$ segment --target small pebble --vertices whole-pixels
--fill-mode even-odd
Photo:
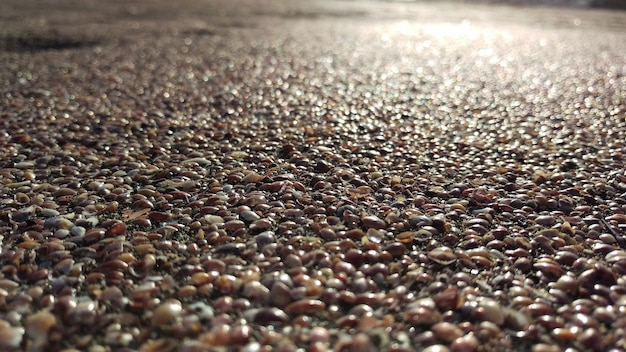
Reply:
[[[152,325],[161,328],[165,328],[169,326],[181,316],[182,310],[182,306],[180,302],[176,300],[170,300],[160,305],[153,311],[152,318]]]

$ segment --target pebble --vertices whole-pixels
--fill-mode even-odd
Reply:
[[[553,216],[547,215],[541,215],[543,216],[538,216],[535,220],[536,223],[541,225],[544,226],[548,227],[552,226],[556,224],[556,220]]]
[[[153,311],[152,318],[152,325],[159,328],[166,328],[173,324],[182,314],[182,306],[180,302],[176,300],[171,300],[161,304]]]
[[[479,303],[478,310],[479,314],[483,315],[484,319],[493,323],[500,326],[504,323],[505,317],[505,312],[503,308],[494,300],[487,298],[483,298]]]
[[[57,318],[51,312],[44,310],[32,314],[27,317],[24,326],[26,335],[31,342],[34,349],[38,350],[44,348],[48,342],[48,335],[51,328],[58,324]],[[13,331],[19,333],[22,331]]]
[[[450,343],[455,340],[463,336],[464,334],[462,330],[454,324],[446,322],[441,322],[432,326],[431,330],[438,339],[443,342]]]
[[[362,218],[361,219],[364,225],[370,228],[377,229],[385,229],[387,226],[386,222],[376,216],[370,215],[371,216],[366,216]]]
[[[424,352],[449,352],[450,350],[447,346],[443,345],[435,344],[437,345],[431,345],[421,350]]]
[[[283,310],[276,308],[261,308],[254,313],[253,321],[258,324],[264,325],[283,324],[289,322],[289,317]]]
[[[480,342],[476,336],[472,334],[467,335],[463,336],[457,338],[452,342],[450,347],[450,351],[455,352],[467,352],[474,351],[480,346]]]
[[[82,237],[85,236],[86,232],[86,230],[84,227],[80,226],[73,226],[69,231],[72,236]]]
[[[288,305],[285,309],[287,313],[298,315],[303,314],[310,314],[324,310],[326,308],[326,304],[320,300],[312,299],[304,299],[292,303]]]
[[[253,222],[260,219],[260,216],[255,213],[255,212],[248,210],[244,211],[242,211],[239,215],[241,219],[248,223]]]
[[[214,317],[214,311],[212,307],[204,302],[199,301],[193,303],[189,305],[188,310],[191,313],[195,314],[202,321],[208,321]]]
[[[41,215],[48,218],[52,218],[56,217],[60,215],[60,212],[55,209],[52,209],[46,208],[41,211]]]
[[[14,327],[4,320],[0,320],[0,347],[6,350],[18,349],[26,330],[22,327]]]
[[[451,248],[445,246],[441,246],[434,249],[428,252],[427,257],[434,262],[441,265],[451,265],[456,261],[457,257],[455,253],[453,252]]]

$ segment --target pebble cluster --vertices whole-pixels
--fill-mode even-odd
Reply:
[[[626,348],[626,75],[623,32],[593,23],[570,29],[567,19],[539,26],[503,24],[483,14],[478,23],[434,21],[420,17],[420,11],[439,12],[434,4],[390,4],[396,14],[353,13],[338,20],[331,7],[308,13],[286,0],[279,11],[258,4],[248,19],[222,13],[218,27],[213,6],[186,16],[187,21],[154,21],[154,12],[132,7],[128,19],[98,25],[107,35],[53,23],[4,34],[0,73],[0,350],[7,351],[426,351],[534,351],[620,351]],[[48,26],[60,28],[53,41]],[[585,23],[585,12],[574,12]]]

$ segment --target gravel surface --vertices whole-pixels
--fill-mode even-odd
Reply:
[[[626,12],[395,2],[335,1],[113,1],[4,1],[0,8],[0,351],[531,351],[624,351],[626,344]]]

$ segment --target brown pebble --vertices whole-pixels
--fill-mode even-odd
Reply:
[[[477,310],[482,315],[484,319],[494,324],[499,326],[503,324],[505,319],[504,309],[501,307],[499,303],[492,299],[484,298],[479,302],[479,306]]]
[[[248,325],[239,325],[232,328],[230,332],[230,343],[234,345],[240,345],[238,346],[245,345],[249,341],[252,336],[252,328]]]
[[[289,316],[282,310],[278,308],[260,308],[254,316],[253,321],[258,324],[263,325],[281,324],[289,322]]]
[[[184,285],[177,289],[177,297],[184,298],[188,298],[194,296],[197,292],[198,291],[196,287],[192,285]]]
[[[374,352],[378,350],[374,345],[368,335],[364,333],[357,333],[353,338],[352,345],[351,343],[350,350],[352,352]]]
[[[447,343],[449,343],[460,337],[464,335],[464,332],[456,325],[451,323],[445,322],[439,322],[432,326],[431,330],[440,341]]]
[[[556,220],[553,216],[547,215],[540,215],[542,216],[538,216],[535,220],[536,223],[541,225],[544,226],[548,227],[552,226],[556,224]]]
[[[365,236],[365,232],[363,230],[359,229],[351,229],[345,232],[345,237],[355,240],[360,240]]]
[[[215,277],[205,272],[199,272],[191,275],[190,279],[190,283],[194,284],[192,285],[200,286],[208,283],[214,281]]]
[[[591,289],[594,285],[599,284],[609,287],[617,283],[616,275],[609,269],[605,266],[601,264],[596,264],[593,268],[586,270],[579,275],[577,280],[581,287]]]
[[[252,281],[244,284],[242,288],[242,292],[243,296],[248,298],[253,299],[257,302],[261,303],[265,303],[269,301],[271,296],[270,295],[270,290],[259,282],[257,281]]]
[[[380,229],[385,229],[387,226],[386,222],[378,217],[377,216],[369,215],[370,216],[365,216],[361,218],[361,220],[365,226],[369,228]]]
[[[463,296],[459,292],[458,287],[448,287],[443,291],[436,294],[433,298],[438,308],[442,311],[451,310],[455,310],[461,307],[464,301]]]
[[[406,246],[403,243],[399,242],[394,242],[384,247],[384,250],[388,252],[394,258],[399,258],[403,256],[406,250]]]
[[[23,327],[13,327],[7,322],[3,320],[0,320],[0,348],[6,350],[17,351],[18,348],[22,340],[25,331]]]
[[[326,228],[322,228],[319,232],[320,237],[325,240],[328,241],[332,241],[338,238],[335,232],[332,228],[328,227],[324,227]]]
[[[74,190],[69,188],[60,188],[60,189],[54,192],[53,193],[54,198],[55,197],[72,196],[77,194],[78,193]]]
[[[33,347],[38,350],[43,348],[48,340],[48,335],[51,328],[57,325],[57,318],[53,314],[46,310],[43,310],[28,316],[25,321],[24,326],[27,337],[33,342]]]
[[[506,323],[508,327],[516,331],[526,331],[532,322],[532,317],[527,309],[517,310],[507,308],[505,311],[506,317]]]
[[[551,333],[554,338],[562,342],[569,342],[575,340],[577,336],[575,332],[570,329],[564,328],[555,328]]]
[[[437,323],[441,320],[441,314],[436,308],[435,302],[430,298],[423,298],[408,305],[402,314],[403,319],[411,324],[427,326],[430,326]]]
[[[312,328],[309,334],[309,340],[314,343],[317,342],[328,342],[330,339],[330,334],[328,330],[326,328],[317,326]]]
[[[452,264],[456,261],[457,257],[451,248],[443,246],[442,247],[438,247],[432,250],[427,253],[427,257],[434,262],[441,265],[448,265]]]
[[[153,313],[152,318],[152,325],[159,328],[164,328],[169,326],[181,316],[182,310],[182,306],[180,302],[176,300],[170,300],[164,303],[163,303],[156,308]]]
[[[451,344],[449,349],[453,352],[471,352],[475,351],[478,346],[480,345],[480,341],[476,337],[474,334],[470,334],[456,338]]]
[[[604,351],[605,349],[604,343],[602,338],[602,334],[595,328],[586,328],[582,333],[577,336],[577,340],[581,343],[581,345],[590,350],[597,351]]]
[[[288,305],[285,309],[288,313],[297,315],[304,314],[309,314],[322,311],[326,308],[326,304],[320,300],[312,299],[304,299],[292,303]]]
[[[88,230],[83,237],[85,241],[90,242],[94,242],[98,241],[105,236],[106,229],[102,228],[95,228]]]
[[[127,228],[125,224],[121,222],[115,222],[110,228],[106,230],[105,235],[105,237],[109,237],[125,235]]]
[[[244,176],[241,181],[245,183],[255,183],[260,182],[265,179],[265,176],[259,175],[259,174],[255,172],[251,172]]]
[[[152,211],[148,213],[148,217],[150,220],[163,222],[169,220],[170,218],[170,214],[164,212],[156,211]]]
[[[397,241],[403,244],[408,245],[412,243],[414,239],[415,235],[415,232],[413,231],[404,231],[406,232],[401,232],[396,238]]]
[[[564,273],[564,271],[557,262],[551,259],[547,258],[541,258],[532,266],[537,270],[543,274],[551,280],[555,280],[561,277]]]
[[[554,287],[554,288],[559,289],[569,294],[574,295],[578,292],[578,284],[579,286],[577,279],[569,275],[563,275],[555,282]]]

